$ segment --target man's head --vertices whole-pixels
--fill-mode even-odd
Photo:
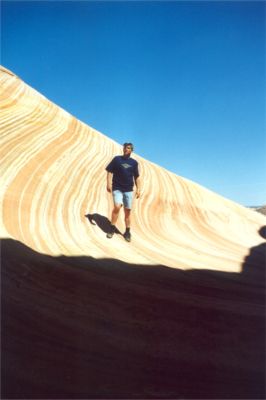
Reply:
[[[124,143],[123,148],[123,152],[125,157],[129,157],[131,154],[133,150],[133,144],[131,143]]]

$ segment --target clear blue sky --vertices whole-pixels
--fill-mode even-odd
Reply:
[[[265,73],[265,3],[253,1],[199,2],[119,1],[115,2],[67,1],[2,1],[2,64],[14,72],[30,85],[54,102],[81,120],[118,142],[132,141],[139,155],[243,205],[260,205],[266,203]]]

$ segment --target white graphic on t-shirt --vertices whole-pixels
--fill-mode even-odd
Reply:
[[[132,166],[126,163],[122,163],[124,164],[120,164],[126,169],[131,167]]]

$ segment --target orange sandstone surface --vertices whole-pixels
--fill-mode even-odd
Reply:
[[[121,153],[121,146],[101,133],[78,120],[34,90],[11,72],[0,67],[1,184],[0,188],[1,282],[2,316],[1,332],[2,375],[1,384],[2,398],[206,398],[265,398],[265,217],[218,195],[193,182],[174,174],[134,153],[140,165],[142,188],[141,199],[135,200],[132,220],[132,243],[125,242],[121,234],[116,234],[111,241],[106,237],[112,205],[111,195],[107,193],[105,167],[113,156]],[[123,233],[122,212],[117,227]]]

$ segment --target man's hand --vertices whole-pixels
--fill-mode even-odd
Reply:
[[[107,190],[110,194],[112,192],[112,188],[110,184],[107,184]]]
[[[136,198],[138,199],[140,196],[140,189],[137,189],[136,192]]]

